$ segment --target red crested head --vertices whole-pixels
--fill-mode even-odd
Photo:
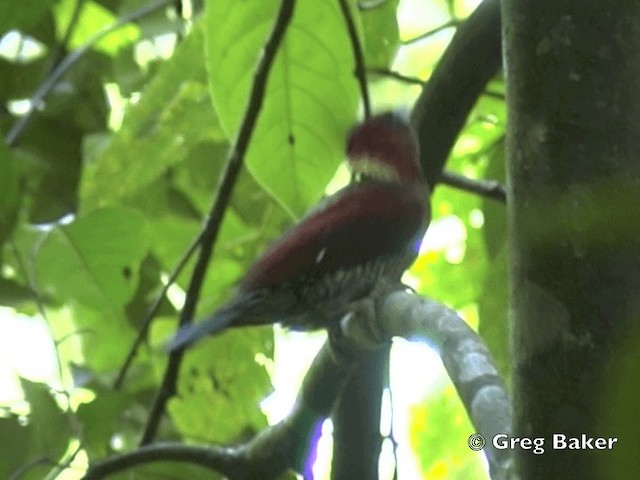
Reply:
[[[348,162],[353,171],[378,180],[398,182],[406,184],[425,183],[419,159],[419,149],[417,137],[407,117],[400,112],[387,112],[371,117],[351,131],[347,143],[347,150]]]

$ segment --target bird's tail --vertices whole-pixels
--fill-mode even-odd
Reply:
[[[233,320],[234,316],[230,311],[218,311],[210,317],[196,323],[189,324],[181,326],[173,337],[169,341],[166,346],[166,351],[170,353],[187,347],[204,337],[209,335],[213,335],[220,332],[230,325]]]

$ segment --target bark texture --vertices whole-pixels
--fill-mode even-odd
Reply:
[[[606,379],[616,371],[625,352],[622,342],[640,318],[640,225],[637,206],[640,199],[640,87],[640,3],[621,0],[606,2],[584,2],[580,0],[503,0],[502,9],[509,125],[507,139],[507,150],[510,190],[509,221],[513,331],[515,435],[545,438],[545,453],[537,456],[526,450],[515,451],[522,479],[614,478],[604,473],[616,452],[552,449],[552,433],[561,433],[568,436],[617,437],[623,435],[604,420],[610,408]],[[624,449],[625,438],[617,440]]]

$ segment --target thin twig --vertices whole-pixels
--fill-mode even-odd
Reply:
[[[52,338],[54,337],[53,330],[49,321],[42,295],[42,290],[38,288],[37,276],[35,273],[36,260],[37,254],[43,243],[46,237],[40,237],[28,253],[28,259],[24,259],[14,239],[10,239],[10,244],[15,256],[16,261],[18,268],[22,271],[24,276],[27,280],[29,289],[37,308],[38,312],[42,318]],[[57,372],[60,379],[64,379],[64,370],[58,349],[58,344],[55,342],[55,353]],[[70,394],[66,393],[68,399]]]
[[[256,70],[247,108],[236,140],[231,150],[218,188],[216,197],[212,205],[209,217],[201,234],[201,247],[187,292],[184,306],[180,314],[179,327],[191,323],[211,254],[238,175],[242,167],[244,156],[249,144],[264,98],[269,73],[279,47],[293,14],[295,0],[283,0],[271,34],[265,45],[264,50]],[[176,382],[184,351],[179,349],[171,353],[161,386],[154,401],[140,444],[145,445],[153,441],[167,401],[175,393]]]
[[[425,81],[417,77],[413,77],[404,75],[398,72],[388,69],[382,68],[373,68],[368,71],[374,74],[389,77],[407,84],[423,86]]]
[[[495,98],[501,100],[505,100],[506,96],[504,92],[495,91],[489,90],[485,90],[483,93],[484,96],[489,96],[487,97]]]
[[[454,18],[449,21],[431,30],[410,39],[406,40],[401,43],[404,45],[408,45],[413,43],[418,42],[438,33],[447,29],[459,26],[461,24],[461,20]]]
[[[502,184],[497,181],[491,180],[473,179],[445,170],[441,173],[440,182],[458,189],[470,192],[505,203],[507,202],[507,194],[506,189]]]
[[[44,480],[54,480],[58,478],[62,472],[68,469],[71,465],[83,447],[82,444],[79,444],[74,451],[69,454],[65,460],[61,463],[56,465],[54,469],[50,472]]]
[[[365,119],[371,117],[371,107],[367,83],[365,62],[361,44],[359,38],[352,15],[346,0],[338,0],[347,28],[353,51],[355,63],[355,75],[358,81],[360,87],[363,105]]]
[[[46,97],[52,90],[61,78],[86,54],[91,50],[96,43],[112,33],[130,23],[146,16],[160,9],[172,4],[174,0],[161,0],[162,1],[143,7],[124,16],[119,19],[113,24],[96,34],[80,47],[65,57],[42,83],[30,99],[30,106],[28,112],[17,120],[7,134],[5,140],[9,147],[14,147],[26,129],[32,121],[35,114],[38,110]]]
[[[33,459],[22,465],[12,472],[10,474],[7,478],[7,480],[20,480],[21,478],[25,478],[26,475],[30,470],[43,465],[50,465],[52,466],[56,464],[49,457],[45,456],[40,456]]]
[[[122,387],[126,374],[137,354],[142,343],[146,337],[151,322],[159,309],[168,290],[180,274],[200,243],[202,236],[202,232],[200,232],[184,252],[178,263],[172,272],[166,283],[156,297],[153,303],[147,311],[137,336],[118,374],[113,386],[114,390],[118,390]]]

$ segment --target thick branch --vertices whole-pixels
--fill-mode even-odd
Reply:
[[[388,360],[390,351],[390,343],[380,348],[366,354],[335,403],[331,416],[333,424],[333,450],[331,468],[332,479],[375,479],[378,475],[379,458],[383,439],[380,432],[380,419],[382,407],[382,392],[387,383]]]
[[[439,303],[408,292],[399,285],[380,283],[370,299],[364,300],[361,306],[342,320],[342,329],[354,349],[365,349],[383,342],[386,337],[398,336],[411,340],[422,339],[438,350],[444,366],[458,393],[476,430],[486,441],[485,451],[489,460],[493,480],[511,477],[511,453],[507,450],[496,450],[490,440],[498,433],[507,434],[511,432],[511,412],[507,391],[488,349],[479,335],[473,331],[455,311]]]
[[[439,181],[446,159],[476,100],[483,92],[488,81],[497,72],[501,63],[500,5],[498,0],[484,0],[476,10],[457,30],[451,42],[422,92],[413,111],[413,119],[417,129],[421,148],[421,161],[428,183],[432,187]]]
[[[510,404],[507,391],[489,351],[482,340],[455,311],[437,302],[403,291],[396,291],[384,297],[379,304],[379,320],[381,328],[389,334],[410,339],[422,338],[427,341],[439,351],[443,364],[457,391],[477,432],[483,435],[487,442],[485,451],[489,460],[493,478],[505,478],[511,466],[510,450],[496,450],[490,441],[497,433],[506,434],[511,433],[511,417]]]

